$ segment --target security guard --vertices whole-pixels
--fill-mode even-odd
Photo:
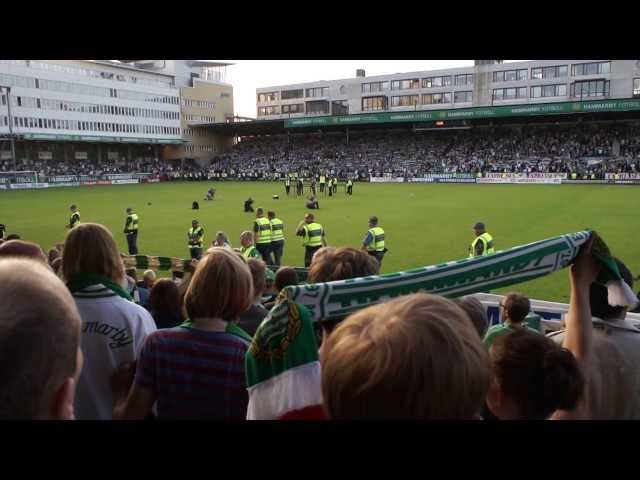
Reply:
[[[268,216],[271,226],[271,248],[273,253],[275,265],[280,266],[281,264],[281,259],[283,255],[284,239],[283,224],[282,220],[278,219],[274,211],[269,211]]]
[[[253,233],[249,231],[243,231],[240,237],[241,249],[239,250],[242,255],[246,258],[257,258],[261,256],[259,251],[253,244]]]
[[[366,236],[363,241],[362,249],[366,251],[370,255],[376,258],[380,264],[387,250],[385,247],[385,233],[383,229],[378,226],[378,218],[372,215],[369,219],[369,229]]]
[[[348,195],[352,195],[353,182],[352,182],[351,178],[349,178],[346,185]]]
[[[326,179],[325,175],[320,175],[319,179],[320,191],[321,193],[325,193],[325,189]]]
[[[129,252],[130,255],[138,255],[137,241],[139,222],[139,218],[137,214],[133,212],[133,208],[127,208],[126,210],[127,216],[125,225],[124,230],[127,240]]]
[[[290,194],[291,180],[290,176],[287,176],[285,181],[285,185],[286,195],[289,196]]]
[[[256,211],[256,219],[254,223],[253,229],[256,247],[260,253],[263,260],[267,265],[272,265],[273,263],[271,256],[271,222],[265,217],[263,208],[258,207]]]
[[[324,229],[321,224],[315,222],[313,213],[306,213],[304,219],[304,220],[300,222],[296,230],[296,236],[303,236],[303,245],[305,248],[305,267],[309,267],[314,253],[323,246],[327,245],[325,233]]]
[[[333,179],[330,177],[327,184],[328,188],[329,196],[332,196],[333,194]]]
[[[198,220],[192,220],[192,227],[188,231],[188,244],[190,252],[191,258],[199,260],[202,256],[203,251],[202,247],[203,243],[204,231],[203,227],[199,226]]]
[[[478,222],[473,226],[476,237],[469,248],[469,258],[487,255],[495,253],[493,241],[493,237],[485,231],[485,226],[483,222]]]
[[[80,224],[80,213],[77,208],[78,207],[74,204],[70,205],[70,209],[72,213],[69,224],[69,225],[66,227],[71,229]]]

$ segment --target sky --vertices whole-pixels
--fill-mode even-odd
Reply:
[[[356,69],[364,69],[367,76],[371,76],[418,71],[473,66],[473,60],[254,60],[228,60],[236,65],[227,68],[227,83],[231,83],[234,88],[234,105],[235,115],[256,118],[256,88],[325,80],[332,80],[355,77]]]

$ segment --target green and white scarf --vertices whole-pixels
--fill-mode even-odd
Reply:
[[[67,286],[73,296],[80,298],[104,298],[116,295],[130,301],[134,301],[131,296],[122,286],[110,279],[102,276],[91,274],[78,274],[67,282]]]
[[[314,321],[341,318],[363,308],[400,296],[418,292],[426,292],[452,298],[513,285],[544,276],[564,268],[574,261],[581,246],[587,242],[592,232],[585,230],[515,247],[486,256],[467,258],[401,272],[332,282],[286,287],[286,301],[295,302],[309,308]],[[622,279],[608,249],[601,249],[602,255],[596,256],[604,265],[597,282],[606,285],[609,290],[609,301],[624,306],[631,306],[637,299],[629,287]],[[605,244],[600,238],[598,243]]]

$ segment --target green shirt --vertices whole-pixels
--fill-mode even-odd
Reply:
[[[483,342],[487,350],[493,343],[497,338],[505,334],[510,333],[517,331],[518,327],[515,328],[509,324],[504,322],[490,328],[485,335]],[[528,331],[540,334],[540,332],[525,325],[525,327]]]

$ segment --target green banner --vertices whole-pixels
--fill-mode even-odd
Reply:
[[[88,136],[70,135],[48,134],[35,134],[27,133],[20,135],[27,140],[42,140],[65,141],[88,142],[124,143],[164,144],[180,144],[184,141],[180,139],[167,139],[145,138],[112,137],[104,136]]]
[[[522,117],[540,115],[549,115],[600,112],[619,112],[640,110],[640,99],[617,99],[580,102],[565,102],[503,106],[421,111],[409,111],[366,114],[358,114],[343,116],[327,116],[307,118],[298,118],[285,120],[285,128],[293,128],[340,125],[437,121],[438,120],[454,120],[494,118]]]

